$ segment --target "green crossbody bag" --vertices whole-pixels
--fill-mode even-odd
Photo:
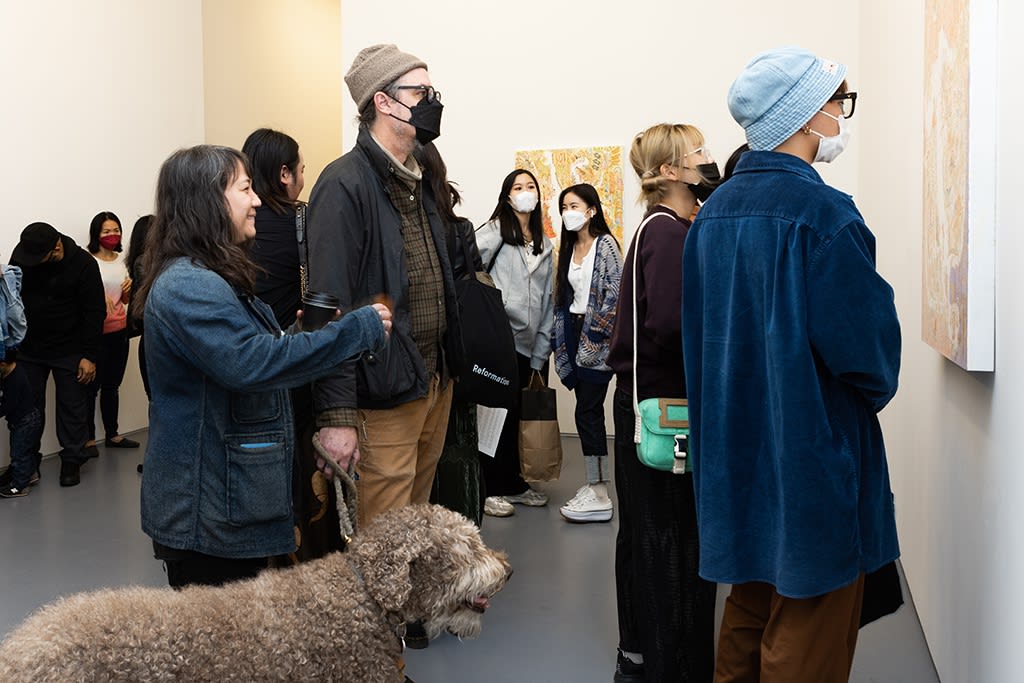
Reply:
[[[642,222],[633,243],[634,256],[632,274],[633,292],[633,397],[635,420],[634,440],[639,460],[645,465],[654,469],[679,474],[692,471],[692,461],[689,457],[689,419],[687,398],[649,398],[637,403],[637,332],[636,269],[642,231],[654,216],[669,214],[654,213]]]
[[[637,448],[638,457],[643,464],[654,469],[676,473],[692,472],[692,463],[688,457],[689,420],[687,399],[659,398],[650,398],[638,403],[640,433]]]

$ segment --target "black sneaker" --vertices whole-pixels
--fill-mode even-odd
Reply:
[[[644,665],[635,663],[624,655],[620,649],[617,654],[616,667],[615,673],[613,679],[614,683],[644,683],[646,680],[645,676]]]
[[[0,488],[8,488],[12,486],[13,482],[13,470],[9,467],[3,474],[0,474]],[[31,476],[25,488],[31,487],[37,485],[40,480],[40,474],[38,468]]]
[[[14,498],[27,496],[29,492],[27,488],[18,488],[10,485],[0,488],[0,498]]]

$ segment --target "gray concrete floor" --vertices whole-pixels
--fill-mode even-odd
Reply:
[[[418,683],[540,682],[562,683],[611,682],[617,638],[613,574],[613,549],[617,523],[574,525],[562,521],[557,509],[583,482],[582,459],[577,439],[566,437],[564,471],[559,481],[537,486],[552,496],[548,508],[516,508],[516,515],[505,519],[485,518],[483,534],[489,545],[508,551],[516,574],[506,588],[492,600],[480,639],[464,642],[445,634],[424,650],[407,652],[408,674]],[[137,464],[142,460],[142,452],[101,448],[101,457],[85,465],[79,487],[59,489],[57,458],[44,460],[41,483],[25,498],[0,500],[0,575],[4,579],[0,610],[0,634],[5,634],[35,608],[62,595],[98,588],[131,584],[166,586],[161,564],[153,559],[149,539],[140,531]],[[858,683],[930,683],[938,681],[909,592],[904,586],[907,603],[897,613],[861,630],[851,681]],[[728,590],[719,588],[719,615]],[[145,431],[133,436],[145,443]]]

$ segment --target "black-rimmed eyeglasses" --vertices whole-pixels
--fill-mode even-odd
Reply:
[[[854,114],[856,106],[857,92],[851,91],[831,96],[828,101],[835,101],[839,103],[843,118],[850,119]]]
[[[435,90],[432,86],[424,85],[401,85],[395,86],[395,90],[409,90],[416,91],[422,94],[421,100],[424,100],[429,103],[441,100],[441,93]]]

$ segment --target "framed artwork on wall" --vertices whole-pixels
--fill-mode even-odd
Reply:
[[[995,209],[997,46],[997,0],[926,0],[925,43],[923,204],[922,339],[953,362],[967,370],[994,371],[995,331]]]
[[[537,178],[543,204],[545,234],[557,241],[556,227],[560,229],[560,208],[557,204],[559,195],[564,188],[581,183],[591,184],[597,190],[606,219],[613,234],[621,246],[623,239],[623,199],[622,148],[613,146],[516,151],[514,168],[529,169]]]

